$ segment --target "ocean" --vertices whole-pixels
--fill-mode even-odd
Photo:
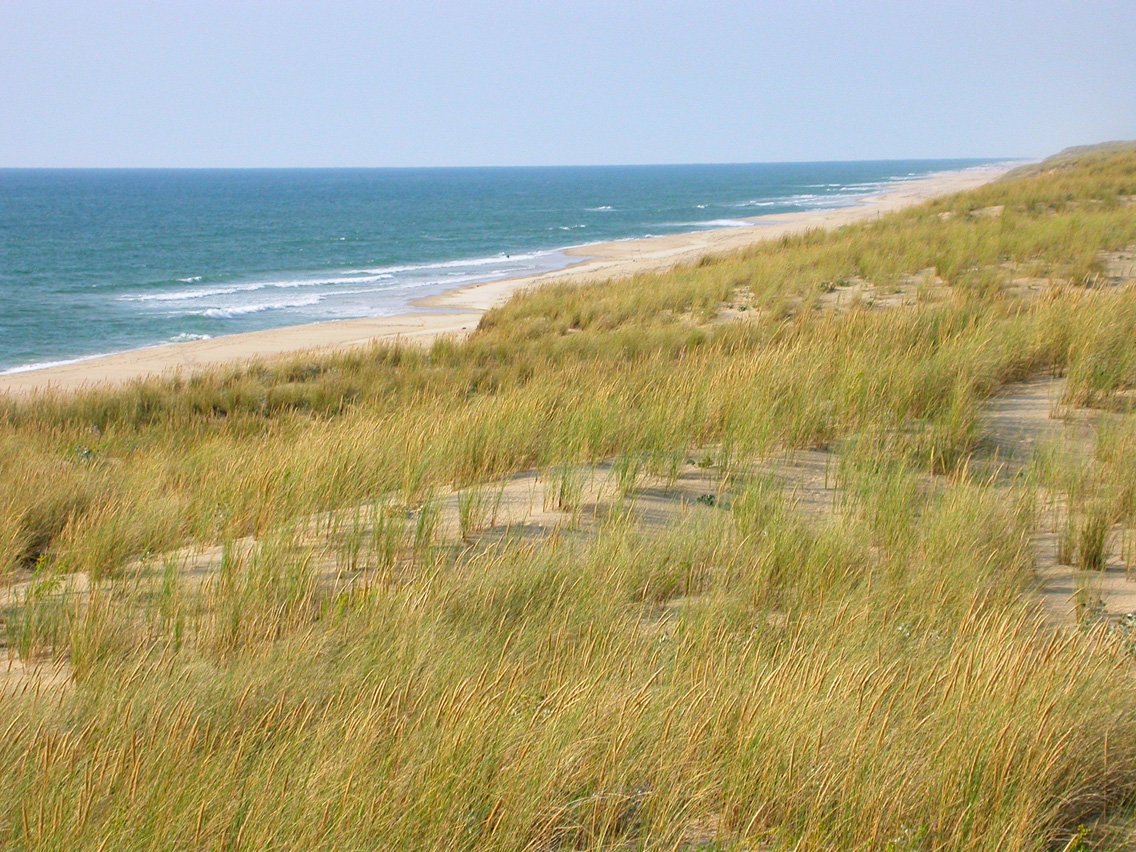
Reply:
[[[508,168],[259,170],[0,170],[0,373],[137,348],[311,322],[401,313],[417,298],[476,282],[528,275],[567,266],[566,248],[590,243],[720,227],[752,227],[745,219],[765,214],[847,206],[894,184],[937,172],[980,165],[993,160],[918,160],[832,163]]]

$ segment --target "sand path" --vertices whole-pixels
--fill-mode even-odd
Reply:
[[[438,492],[430,503],[409,508],[392,499],[326,512],[300,520],[283,538],[310,555],[314,582],[322,594],[397,579],[375,564],[375,529],[384,515],[398,518],[398,563],[405,559],[420,513],[434,512],[433,545],[480,548],[505,538],[533,542],[562,537],[593,539],[609,517],[622,516],[642,531],[656,536],[682,523],[726,509],[746,480],[754,476],[767,477],[781,489],[791,509],[807,520],[823,524],[843,510],[843,496],[837,480],[838,455],[826,450],[800,450],[749,463],[723,480],[712,447],[694,450],[667,476],[609,461],[559,470],[533,470],[463,489]],[[984,405],[980,418],[981,440],[975,462],[989,467],[991,475],[1007,490],[1027,472],[1039,448],[1051,445],[1091,463],[1101,412],[1064,410],[1060,405],[1065,379],[1044,377],[1007,385]],[[1043,493],[1044,507],[1031,541],[1038,582],[1036,593],[1046,620],[1056,628],[1078,624],[1078,601],[1091,601],[1090,619],[1116,621],[1136,610],[1136,579],[1127,571],[1121,551],[1124,529],[1112,529],[1106,570],[1086,572],[1059,561],[1056,531],[1064,508],[1061,495]],[[164,565],[175,564],[181,583],[208,596],[226,558],[249,561],[262,543],[250,535],[224,547],[218,544],[193,544],[123,566],[122,577],[159,582]],[[0,663],[0,694],[54,692],[71,684],[68,666],[52,658],[22,661],[10,648],[6,667]],[[85,574],[56,577],[50,594],[64,600],[87,601],[92,586]],[[38,582],[29,577],[0,589],[0,609],[18,606]],[[667,601],[643,629],[667,631],[686,600]]]
[[[984,448],[1005,483],[1025,474],[1037,451],[1046,446],[1056,448],[1061,455],[1091,466],[1095,464],[1094,457],[1098,427],[1104,414],[1096,411],[1065,409],[1061,404],[1065,379],[1046,377],[1008,385],[989,401],[980,416]],[[1046,619],[1056,625],[1077,624],[1078,608],[1089,607],[1091,618],[1115,621],[1136,610],[1136,575],[1129,571],[1123,553],[1124,537],[1133,533],[1116,523],[1108,534],[1107,558],[1104,571],[1084,571],[1063,562],[1059,555],[1059,533],[1067,512],[1065,496],[1042,491],[1038,525],[1030,539],[1039,580],[1039,593]]]

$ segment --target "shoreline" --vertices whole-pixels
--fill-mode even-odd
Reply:
[[[941,196],[976,188],[1005,174],[1021,163],[1004,163],[938,173],[904,182],[846,207],[765,215],[746,219],[749,225],[595,243],[563,249],[564,254],[578,260],[555,270],[526,277],[480,282],[412,300],[410,311],[392,315],[302,324],[179,343],[169,343],[104,355],[89,356],[65,363],[0,374],[0,395],[29,396],[113,386],[144,378],[185,376],[227,364],[235,366],[309,353],[355,348],[375,342],[429,344],[441,336],[463,337],[475,328],[483,314],[522,290],[554,283],[584,283],[628,277],[694,262],[706,255],[734,251],[767,240],[818,228],[827,230],[884,215]]]

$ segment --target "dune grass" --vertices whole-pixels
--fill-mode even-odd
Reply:
[[[66,665],[66,685],[12,689],[0,705],[0,837],[8,846],[62,848],[1042,848],[1092,840],[1095,827],[1131,807],[1136,790],[1136,692],[1130,647],[1104,626],[1061,632],[1044,625],[1031,594],[1038,489],[1072,473],[1057,464],[1006,484],[982,467],[981,404],[1004,384],[1040,374],[1067,376],[1067,403],[1117,411],[1086,494],[1074,548],[1091,562],[1101,524],[1133,520],[1134,431],[1125,413],[1136,379],[1136,291],[1110,280],[1106,254],[1136,244],[1136,150],[1119,149],[1007,180],[864,225],[802,235],[661,274],[595,285],[544,287],[489,313],[469,341],[321,356],[71,396],[0,402],[0,565],[10,585],[3,625],[10,660]],[[834,511],[807,517],[755,463],[808,448],[833,454]],[[549,536],[501,528],[498,515],[505,478],[524,470],[543,472],[548,506],[577,518]],[[690,463],[712,472],[717,487],[665,529],[643,527],[631,504],[649,479],[664,491]],[[589,468],[609,463],[615,488],[592,527],[579,526]],[[219,570],[190,570],[185,546],[222,548]],[[439,505],[456,488],[458,531],[446,537]]]

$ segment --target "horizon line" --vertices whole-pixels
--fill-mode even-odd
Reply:
[[[988,156],[936,157],[922,156],[918,157],[879,157],[856,159],[717,161],[617,163],[484,164],[438,165],[270,165],[174,166],[164,165],[142,166],[102,166],[80,165],[52,166],[0,166],[0,171],[265,171],[310,171],[415,170],[562,169],[585,168],[638,168],[685,166],[801,165],[901,162],[967,161],[988,163],[999,162],[1032,162],[1040,158],[1017,156]]]

